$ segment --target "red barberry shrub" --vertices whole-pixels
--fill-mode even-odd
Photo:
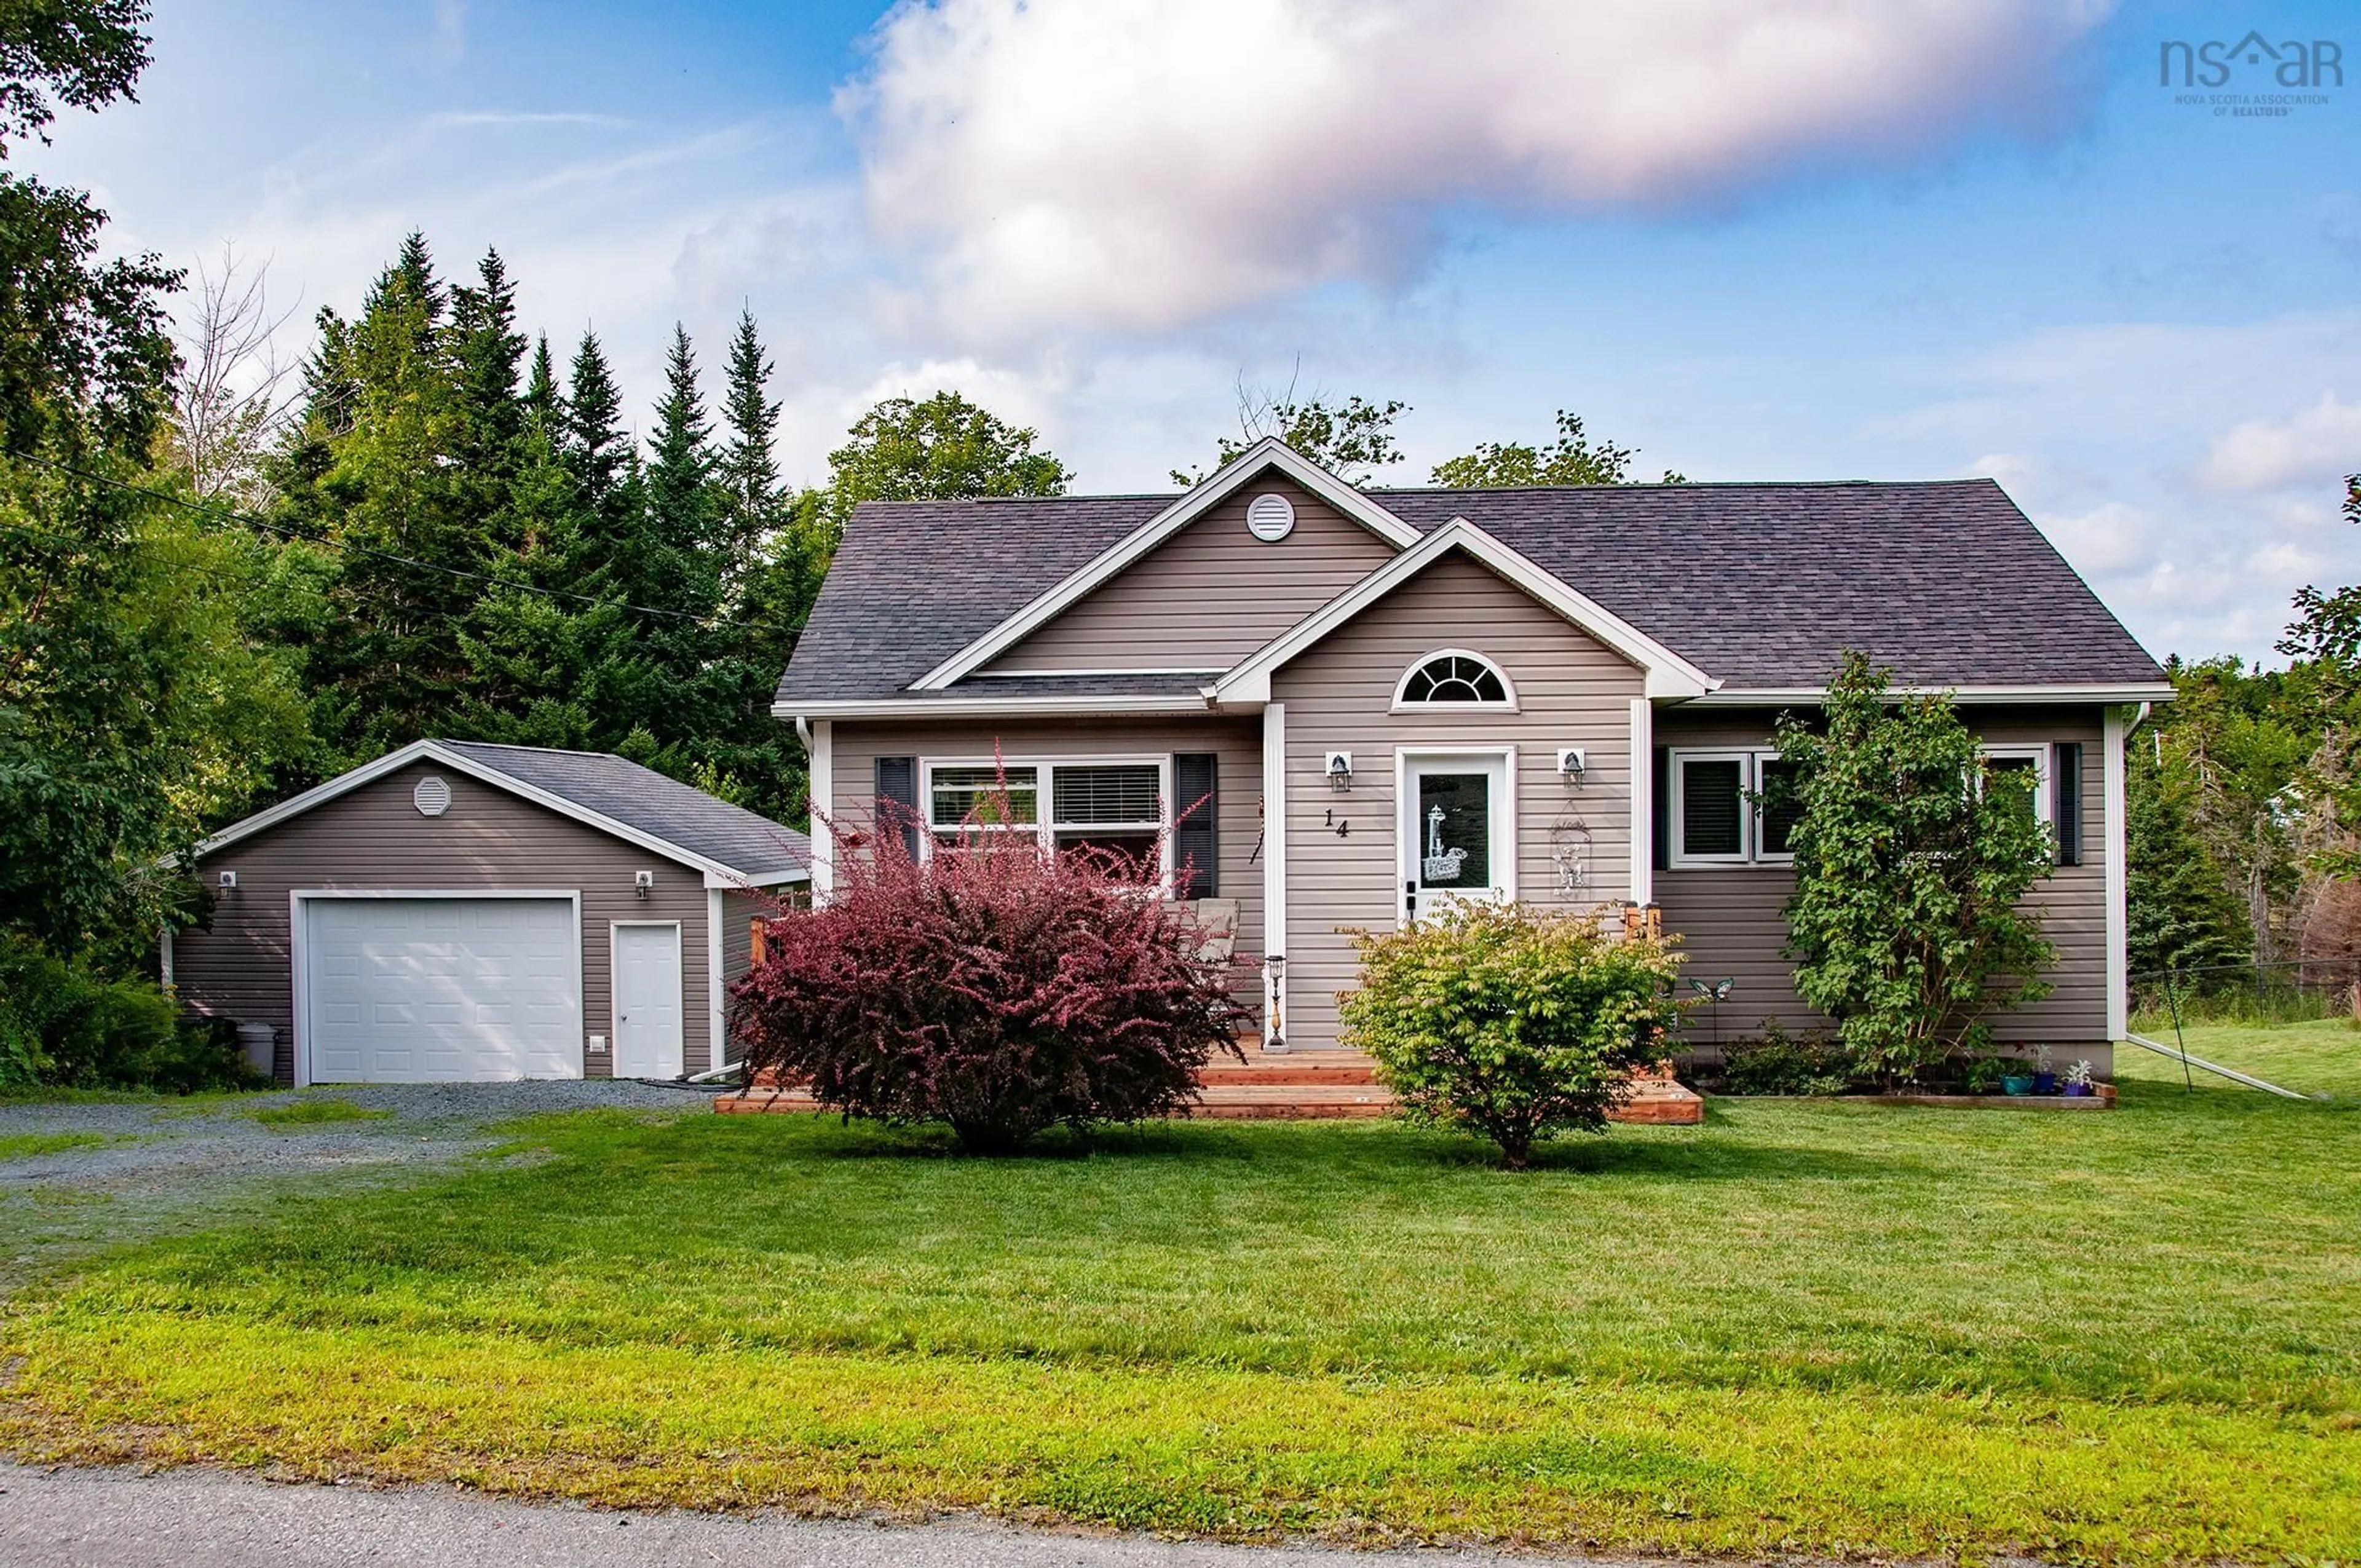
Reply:
[[[897,1124],[945,1121],[970,1152],[1011,1153],[1052,1125],[1086,1128],[1186,1112],[1198,1096],[1195,1076],[1217,1049],[1237,1054],[1234,1036],[1250,1017],[1232,997],[1229,965],[1202,954],[1204,939],[1185,910],[1139,884],[1134,861],[1114,851],[1082,849],[1045,854],[1029,834],[972,828],[917,862],[890,825],[853,844],[837,832],[837,885],[821,908],[786,912],[767,924],[763,960],[732,988],[732,1030],[748,1072],[804,1081],[822,1105]]]

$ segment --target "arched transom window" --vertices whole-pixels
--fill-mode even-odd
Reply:
[[[1490,660],[1471,652],[1453,649],[1428,653],[1410,667],[1397,687],[1396,707],[1514,707],[1514,691],[1504,674]]]

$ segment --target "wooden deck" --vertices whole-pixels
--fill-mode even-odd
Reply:
[[[1246,1042],[1244,1064],[1224,1057],[1199,1074],[1203,1095],[1193,1113],[1212,1119],[1301,1120],[1373,1118],[1387,1114],[1394,1105],[1392,1094],[1377,1082],[1368,1058],[1352,1051],[1335,1050],[1265,1053],[1257,1042]],[[1630,1124],[1695,1124],[1703,1120],[1703,1100],[1666,1072],[1640,1078],[1633,1096],[1610,1114],[1610,1120]],[[717,1098],[714,1108],[720,1113],[815,1113],[822,1109],[804,1088],[758,1084],[744,1091]]]

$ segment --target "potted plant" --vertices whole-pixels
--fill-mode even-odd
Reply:
[[[2053,1095],[2058,1092],[2059,1080],[2052,1065],[2051,1051],[2048,1045],[2037,1047],[2031,1092],[2037,1095]]]
[[[2008,1096],[2018,1097],[2028,1095],[2034,1091],[2036,1079],[2028,1065],[2021,1061],[2009,1063],[2000,1080],[2003,1092]]]
[[[2062,1091],[2067,1095],[2074,1097],[2089,1097],[2095,1093],[2092,1063],[2088,1058],[2079,1060],[2069,1069]]]

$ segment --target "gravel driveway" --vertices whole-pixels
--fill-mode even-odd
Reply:
[[[330,1568],[355,1563],[439,1568],[1505,1568],[1543,1560],[1433,1551],[1362,1553],[1304,1546],[1268,1548],[1020,1530],[972,1523],[890,1527],[841,1521],[596,1511],[500,1501],[444,1488],[371,1489],[280,1486],[208,1472],[38,1471],[0,1465],[0,1562],[20,1568]],[[1590,1559],[1586,1568],[1609,1568],[1608,1560]]]
[[[490,1129],[525,1115],[598,1108],[705,1113],[710,1098],[702,1090],[629,1081],[553,1080],[492,1084],[390,1085],[210,1098],[108,1102],[0,1104],[0,1143],[23,1135],[88,1134],[102,1142],[0,1160],[0,1295],[36,1276],[115,1245],[182,1228],[265,1213],[290,1188],[408,1179],[431,1174],[499,1141]],[[309,1099],[337,1099],[385,1116],[272,1127],[256,1113]]]

